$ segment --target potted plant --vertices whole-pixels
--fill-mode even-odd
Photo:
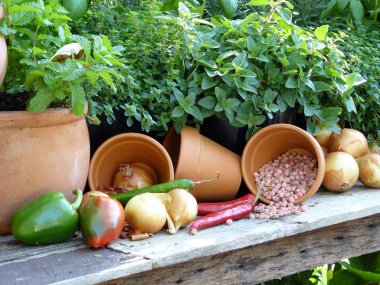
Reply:
[[[46,191],[62,191],[71,199],[71,189],[76,188],[84,189],[87,177],[90,157],[90,147],[86,117],[86,102],[100,90],[105,87],[116,90],[114,79],[121,79],[114,66],[121,65],[116,53],[105,36],[93,35],[91,40],[82,36],[71,34],[67,12],[56,0],[28,2],[21,0],[4,0],[5,16],[0,23],[0,32],[5,36],[8,46],[8,67],[6,76],[0,91],[0,132],[2,139],[0,143],[0,178],[1,182],[0,191],[3,198],[0,203],[0,214],[2,218],[0,224],[0,233],[9,233],[12,215],[16,209]]]

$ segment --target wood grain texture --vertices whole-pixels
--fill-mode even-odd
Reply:
[[[121,279],[100,283],[104,285],[153,284],[181,284],[185,285],[206,284],[254,284],[268,280],[278,278],[328,263],[331,263],[346,258],[380,250],[380,214],[332,226],[261,244],[212,256],[208,256],[190,261],[129,276]]]

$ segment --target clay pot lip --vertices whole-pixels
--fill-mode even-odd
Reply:
[[[161,153],[165,160],[167,164],[169,180],[174,180],[174,170],[172,162],[170,156],[166,150],[158,141],[151,137],[145,134],[129,132],[130,133],[124,133],[113,136],[102,143],[97,149],[94,153],[91,159],[89,169],[88,181],[90,189],[96,190],[96,186],[94,180],[94,176],[95,168],[97,165],[99,160],[102,160],[102,158],[117,142],[126,140],[131,141],[141,142],[142,141],[148,143],[152,145]]]
[[[313,148],[315,151],[318,164],[318,169],[317,176],[313,184],[306,193],[305,195],[295,201],[295,204],[299,204],[303,202],[312,196],[319,189],[322,184],[323,179],[325,171],[325,160],[322,148],[314,137],[310,134],[304,130],[294,125],[288,124],[284,124],[280,123],[267,126],[263,128],[253,135],[247,143],[245,147],[242,155],[241,166],[243,178],[249,190],[256,195],[257,191],[254,180],[250,177],[253,177],[252,169],[248,167],[252,158],[251,159],[250,153],[252,153],[252,149],[255,148],[255,144],[264,136],[277,130],[281,131],[286,130],[296,132],[302,135]],[[259,197],[259,200],[269,205],[270,201],[262,196]]]
[[[72,113],[71,109],[61,107],[63,108],[50,108],[45,110],[41,112],[35,113],[24,110],[25,111],[0,111],[0,128],[13,128],[36,127],[46,127],[56,125],[64,124],[70,122],[82,120],[84,117],[84,115],[78,116]],[[85,109],[85,115],[87,112],[87,103]]]

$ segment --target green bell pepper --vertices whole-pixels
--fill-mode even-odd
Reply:
[[[71,204],[66,198],[63,193],[55,192],[49,192],[38,197],[34,200],[20,209],[14,214],[12,222],[12,235],[18,240],[30,245],[37,245],[58,243],[68,240],[77,231],[79,219],[77,211],[82,201],[82,190],[76,189],[72,191],[76,196],[75,201]]]

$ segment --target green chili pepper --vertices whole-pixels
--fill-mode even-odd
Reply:
[[[190,179],[180,179],[172,181],[162,183],[142,188],[121,193],[111,195],[109,196],[121,202],[124,206],[131,198],[140,194],[147,193],[166,193],[173,189],[179,188],[184,189],[191,191],[195,186],[195,185],[203,183],[212,182],[219,178],[219,171],[215,179],[210,179],[198,181],[195,182]]]
[[[65,241],[72,237],[76,230],[77,230],[79,218],[76,209],[78,209],[81,203],[82,197],[82,190],[76,189],[72,191],[76,196],[75,201],[71,204],[65,197],[63,193],[55,192],[49,192],[38,197],[34,200],[20,209],[14,214],[12,222],[12,235],[18,240],[30,245],[49,244],[57,243]]]

